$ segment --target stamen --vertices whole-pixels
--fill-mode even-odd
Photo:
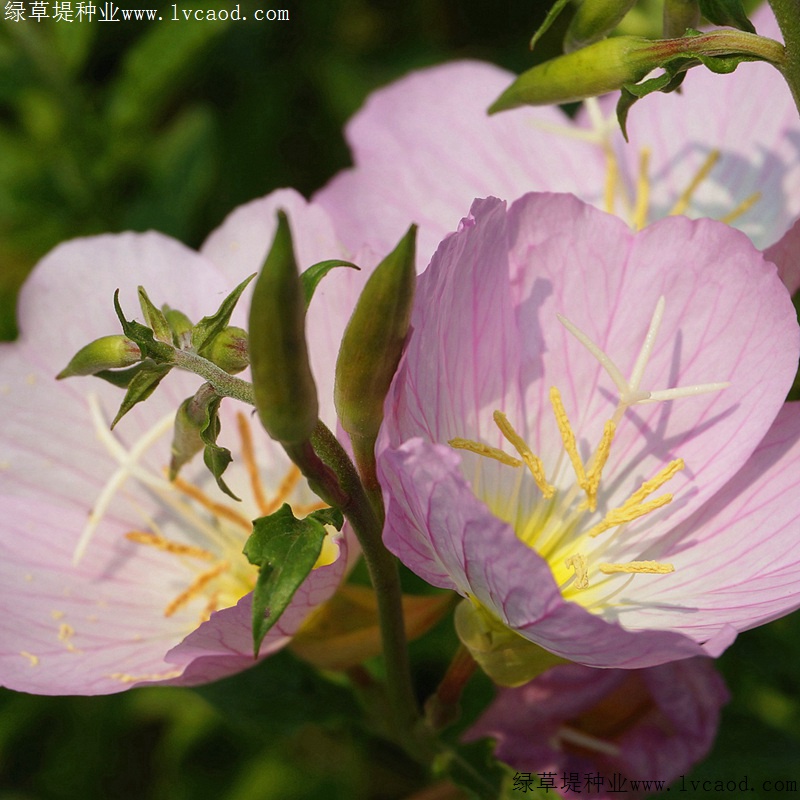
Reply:
[[[711,171],[720,157],[720,151],[715,149],[710,151],[703,164],[690,182],[688,186],[680,196],[672,208],[667,215],[679,215],[684,213],[688,207],[695,192]]]
[[[213,580],[229,569],[229,565],[227,561],[223,561],[210,569],[202,573],[191,583],[189,587],[177,596],[174,600],[169,603],[164,612],[164,617],[170,617],[193,598],[202,592],[205,587]]]
[[[173,486],[181,492],[192,499],[212,513],[216,517],[225,519],[239,525],[249,532],[253,529],[251,521],[228,506],[214,501],[210,498],[200,489],[178,477],[172,481]]]
[[[651,479],[644,482],[640,488],[626,502],[623,507],[641,504],[647,497],[674,477],[677,473],[685,468],[685,462],[680,458],[672,461]]]
[[[481,443],[466,439],[459,438],[455,438],[448,441],[448,444],[455,449],[463,449],[479,455],[494,459],[506,465],[514,467],[521,467],[523,462],[507,454],[501,450]]]
[[[619,183],[619,170],[616,157],[611,149],[606,149],[606,176],[604,196],[604,206],[607,213],[614,214],[615,196],[617,187]]]
[[[605,574],[616,574],[620,573],[633,574],[668,574],[676,571],[673,564],[654,561],[633,561],[628,563],[620,564],[602,563],[598,565],[598,569]]]
[[[762,198],[762,192],[755,192],[743,201],[735,208],[727,214],[720,218],[720,221],[727,224],[731,223],[743,215]]]
[[[653,402],[661,402],[671,400],[682,397],[695,396],[708,393],[720,391],[730,386],[730,382],[720,382],[707,384],[688,386],[650,392],[646,399],[639,401],[642,404]]]
[[[575,437],[572,430],[557,387],[550,387],[550,398],[554,411],[556,420],[562,439],[564,447],[572,463],[579,486],[585,490],[588,484],[583,464],[577,449]]]
[[[163,551],[178,555],[183,555],[207,561],[213,561],[217,558],[212,553],[202,548],[171,541],[159,535],[142,531],[130,531],[124,536],[129,540],[137,543],[151,546]]]
[[[662,294],[658,300],[643,343],[633,369],[629,383],[630,390],[638,390],[646,366],[649,361],[663,318],[665,306],[665,298]]]
[[[268,502],[262,512],[265,515],[273,513],[280,505],[284,503],[302,476],[300,470],[296,465],[292,464],[289,470],[278,488],[277,492],[272,501]],[[324,503],[318,507],[315,503],[314,507],[323,508],[327,506]],[[299,507],[296,508],[299,514]]]
[[[555,491],[554,487],[547,482],[542,461],[533,453],[525,441],[520,437],[506,417],[501,411],[497,410],[493,414],[494,421],[504,436],[515,448],[530,471],[537,485],[546,499],[552,498]]]
[[[620,748],[613,744],[599,738],[565,725],[564,725],[557,731],[557,738],[569,744],[574,744],[586,749],[595,751],[610,756],[618,756],[620,753]]]
[[[587,497],[587,508],[594,513],[596,509],[598,492],[603,470],[608,459],[615,432],[617,427],[612,420],[608,420],[605,424],[602,438],[594,455],[591,462],[591,467],[586,477],[586,485],[585,490]]]
[[[575,588],[580,589],[584,589],[588,587],[589,583],[588,577],[587,560],[582,554],[572,554],[565,559],[565,566],[569,569],[574,569],[575,584]]]
[[[641,230],[646,226],[649,207],[649,181],[648,174],[650,151],[646,148],[642,148],[640,155],[639,174],[637,182],[636,195],[636,200],[632,220],[633,226],[635,230]]]
[[[242,459],[246,468],[255,501],[262,515],[266,515],[271,512],[267,510],[268,504],[260,479],[252,437],[252,432],[247,417],[243,412],[239,411],[236,416],[238,430],[242,446]]]
[[[608,512],[603,520],[588,531],[587,535],[593,538],[613,528],[635,520],[652,512],[670,503],[673,497],[670,493],[638,506],[623,506]]]

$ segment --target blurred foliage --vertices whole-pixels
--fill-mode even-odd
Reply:
[[[526,44],[550,4],[541,0],[410,0],[399,5],[385,0],[307,0],[277,4],[290,10],[291,22],[170,22],[171,5],[163,4],[163,23],[0,22],[0,339],[15,335],[13,308],[17,289],[34,263],[61,240],[105,231],[156,228],[195,247],[235,206],[288,184],[309,195],[349,162],[341,127],[370,91],[412,68],[458,57],[485,58],[518,72],[533,64]],[[0,800],[195,800],[288,800],[311,797],[351,800],[409,797],[420,788],[416,768],[392,744],[370,738],[354,721],[353,701],[335,676],[319,678],[286,653],[250,672],[200,690],[142,689],[104,698],[35,697],[0,690]],[[762,791],[762,780],[800,780],[800,697],[797,666],[800,661],[800,617],[796,615],[743,635],[719,661],[733,694],[714,753],[690,776],[695,779],[749,779],[751,800],[781,795]],[[421,700],[435,689],[457,644],[448,621],[411,646]],[[488,680],[477,675],[467,688],[462,719],[449,736],[453,743],[492,693]],[[567,18],[560,20],[537,47],[535,61],[556,55]],[[638,13],[626,21],[632,32],[655,35],[655,13]],[[689,791],[682,798],[729,799],[733,794]],[[301,716],[292,716],[297,695],[304,697]],[[253,704],[254,687],[264,687],[261,704]],[[254,6],[241,2],[242,13],[249,16]]]

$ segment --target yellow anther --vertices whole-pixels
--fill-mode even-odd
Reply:
[[[615,574],[619,573],[634,574],[668,574],[676,571],[673,564],[654,561],[633,561],[620,564],[602,563],[598,565],[598,569],[605,574]]]
[[[720,150],[712,150],[708,155],[700,168],[669,212],[669,215],[679,215],[684,213],[688,207],[696,190],[709,174],[720,157]]]
[[[27,651],[20,651],[20,656],[24,657],[29,661],[30,665],[34,667],[38,665],[40,660],[39,657]]]
[[[228,570],[229,566],[228,561],[223,561],[210,569],[200,574],[187,589],[180,593],[174,600],[169,603],[164,612],[165,617],[171,616],[182,607],[203,591],[206,586],[213,580]]]
[[[630,505],[639,505],[643,500],[670,480],[680,471],[685,468],[685,462],[679,458],[671,462],[651,479],[644,482],[640,488],[626,502],[623,507],[627,507]]]
[[[553,407],[556,420],[565,450],[570,458],[579,486],[585,490],[587,485],[587,480],[583,464],[577,449],[576,440],[563,404],[560,393],[556,387],[550,387],[550,399]]]
[[[605,152],[606,158],[606,176],[604,196],[604,205],[606,213],[614,214],[615,196],[619,180],[619,170],[617,160],[613,151],[608,147]]]
[[[585,489],[587,496],[587,506],[590,511],[595,511],[597,503],[597,494],[602,475],[603,468],[604,468],[609,456],[612,442],[617,427],[611,419],[605,423],[603,435],[596,452],[591,462],[590,468],[586,478],[587,484]]]
[[[216,517],[226,519],[241,526],[249,533],[252,529],[252,523],[251,521],[228,506],[214,501],[210,498],[200,489],[178,477],[171,482],[173,486],[187,496],[193,499],[209,511]]]
[[[731,223],[743,215],[762,198],[762,192],[755,192],[743,201],[735,208],[727,214],[720,218],[720,221],[727,224]]]
[[[242,446],[242,460],[247,471],[254,499],[262,515],[270,513],[267,509],[268,503],[260,479],[250,424],[245,414],[240,411],[236,414],[238,430]]]
[[[626,504],[609,512],[603,520],[588,531],[587,536],[595,537],[614,527],[625,524],[648,514],[670,503],[673,497],[670,493],[636,506]]]
[[[208,561],[214,561],[216,557],[207,550],[202,548],[171,541],[159,535],[142,531],[130,531],[124,535],[129,540],[141,544],[152,546],[163,551],[178,555],[183,555]]]
[[[575,580],[574,586],[578,589],[583,589],[587,588],[589,584],[587,562],[586,558],[580,554],[573,554],[566,558],[565,565],[568,569],[573,569]]]
[[[640,154],[639,172],[636,191],[636,200],[633,213],[632,221],[634,230],[642,230],[647,224],[647,220],[649,209],[649,198],[650,188],[648,170],[649,172],[649,165],[650,153],[649,149],[643,148]]]
[[[493,419],[503,435],[518,452],[523,462],[527,466],[543,495],[547,499],[552,498],[555,492],[555,488],[547,482],[542,461],[535,455],[527,444],[515,430],[505,415],[497,409],[493,414]]]
[[[502,450],[471,440],[459,438],[455,438],[448,441],[448,444],[455,449],[461,449],[496,460],[506,465],[514,467],[521,467],[524,462],[507,454]]]

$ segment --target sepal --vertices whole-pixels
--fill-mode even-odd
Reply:
[[[334,268],[345,267],[360,270],[360,268],[354,263],[337,259],[332,259],[319,262],[306,269],[300,276],[304,292],[306,307],[310,304],[316,289],[322,279]]]

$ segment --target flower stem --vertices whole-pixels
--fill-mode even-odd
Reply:
[[[198,375],[210,383],[219,396],[237,399],[250,405],[255,405],[253,389],[251,384],[226,372],[209,360],[191,351],[176,349],[174,355],[175,366]]]
[[[780,69],[791,90],[794,100],[800,112],[800,9],[796,0],[768,0],[774,13],[782,33],[785,45],[785,53],[782,65]]]

